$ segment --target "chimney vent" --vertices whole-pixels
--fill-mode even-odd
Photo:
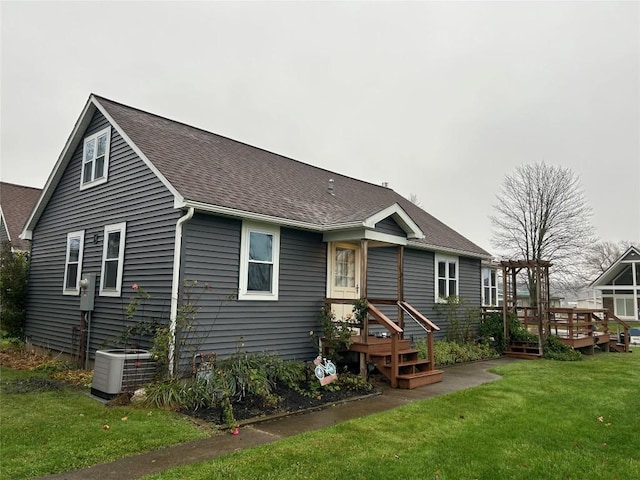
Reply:
[[[382,182],[382,186],[385,188],[388,188],[389,185],[388,182]]]
[[[334,181],[333,179],[329,179],[328,184],[328,191],[331,195],[335,195],[334,192]]]

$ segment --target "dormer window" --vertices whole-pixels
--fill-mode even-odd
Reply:
[[[82,170],[81,189],[101,184],[107,181],[109,157],[110,137],[111,128],[108,127],[84,139]]]

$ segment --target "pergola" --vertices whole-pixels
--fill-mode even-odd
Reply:
[[[536,311],[535,315],[537,319],[538,327],[539,346],[541,351],[545,340],[550,333],[549,324],[549,267],[552,266],[551,262],[543,260],[510,260],[501,262],[503,277],[503,312],[504,334],[506,339],[509,339],[509,326],[508,317],[510,313],[516,313],[517,309],[517,293],[516,282],[517,276],[523,269],[527,269],[527,274],[535,289],[535,305]]]

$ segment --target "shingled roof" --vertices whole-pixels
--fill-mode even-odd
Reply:
[[[19,236],[25,224],[41,193],[41,189],[2,182],[0,182],[0,207],[9,238],[14,249],[21,250],[29,250],[30,246],[28,241],[20,239]]]
[[[177,205],[200,205],[206,210],[212,207],[262,216],[276,220],[281,219],[283,224],[299,222],[309,228],[323,230],[364,221],[379,212],[396,204],[417,224],[425,237],[411,240],[416,246],[463,253],[478,257],[490,257],[487,252],[389,188],[376,185],[310,165],[237,141],[97,96],[92,94],[45,188],[46,192],[55,184],[73,150],[79,143],[92,114],[96,109],[102,112],[119,132],[156,172],[179,200]],[[333,194],[328,191],[329,179],[333,179]],[[31,219],[37,221],[38,211]]]

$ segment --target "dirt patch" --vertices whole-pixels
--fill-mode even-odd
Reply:
[[[0,351],[0,366],[4,366],[16,370],[30,370],[41,365],[47,361],[47,357],[35,354],[35,352],[28,352],[22,349],[16,348],[4,351]]]
[[[26,379],[19,379],[1,383],[3,393],[10,394],[14,394],[37,393],[49,391],[55,391],[64,388],[64,383],[46,378],[33,377]]]

